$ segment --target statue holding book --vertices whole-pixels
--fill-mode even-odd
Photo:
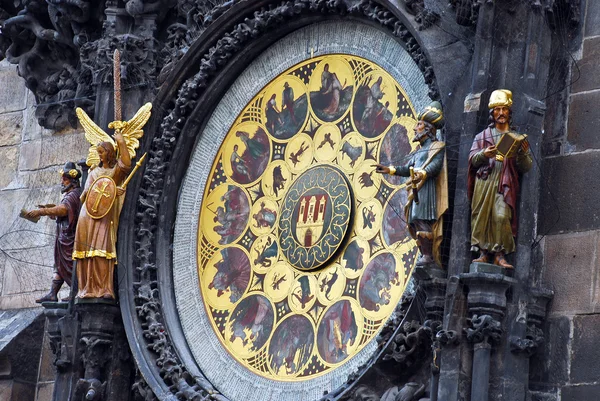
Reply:
[[[468,195],[471,202],[471,250],[480,254],[473,262],[492,263],[507,269],[514,268],[506,260],[505,256],[515,251],[515,239],[517,232],[517,222],[516,209],[519,190],[519,175],[528,172],[533,164],[526,135],[521,135],[512,131],[510,126],[511,120],[512,91],[501,89],[492,92],[489,103],[491,125],[476,136],[469,154]]]
[[[34,222],[38,221],[40,216],[46,216],[56,220],[56,234],[54,250],[54,270],[51,288],[47,294],[36,300],[37,303],[58,301],[58,293],[64,282],[71,287],[73,262],[72,257],[77,222],[81,206],[80,198],[81,192],[80,181],[81,173],[73,162],[67,162],[61,172],[61,191],[63,195],[61,201],[58,205],[49,204],[45,205],[38,205],[38,209],[23,213],[22,217]]]
[[[448,207],[447,166],[445,152],[445,143],[437,140],[436,131],[443,126],[443,115],[440,102],[433,102],[417,117],[418,121],[414,129],[415,135],[413,142],[419,142],[420,147],[408,155],[404,161],[396,166],[385,166],[378,164],[376,171],[383,174],[389,174],[410,177],[406,184],[408,192],[407,202],[404,206],[404,215],[412,238],[416,240],[420,253],[417,266],[436,265],[441,268],[441,255],[440,248],[442,240],[443,216]]]

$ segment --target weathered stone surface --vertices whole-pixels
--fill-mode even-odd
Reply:
[[[82,132],[71,130],[66,130],[58,134],[56,134],[49,138],[44,138],[41,151],[41,167],[58,166],[63,166],[66,161],[77,161],[87,157],[89,145]]]
[[[549,391],[545,388],[547,383],[554,384],[561,384],[568,381],[568,371],[570,354],[569,349],[571,323],[569,318],[564,316],[553,318],[549,318],[545,327],[545,341],[539,352],[533,355],[530,361],[530,379],[531,387],[540,390]]]
[[[597,230],[579,233],[547,236],[544,243],[545,254],[545,265],[542,281],[554,289],[554,296],[550,311],[555,313],[560,312],[578,313],[595,311],[590,286],[596,274],[596,251],[598,246],[599,238]]]
[[[600,125],[600,109],[597,104],[600,104],[600,91],[589,92],[571,95],[567,133],[567,139],[570,145],[577,151],[581,151],[589,149],[596,149],[600,148],[600,138],[593,127]]]
[[[14,145],[19,143],[21,139],[21,134],[23,127],[23,111],[18,111],[12,113],[0,114],[0,146]]]
[[[539,221],[539,234],[545,235],[563,232],[588,230],[600,228],[600,214],[597,207],[600,203],[600,181],[593,177],[600,169],[600,153],[593,152],[580,154],[551,158],[544,160],[544,170],[542,179],[547,181],[542,184],[542,192]]]
[[[600,342],[600,333],[597,331],[600,326],[600,315],[578,315],[573,318],[573,332],[572,361],[570,373],[570,381],[573,383],[584,383],[597,382],[599,378],[600,366],[600,347],[597,346]],[[577,400],[585,400],[594,398],[587,398],[582,396]],[[600,394],[598,391],[600,387],[596,387],[596,395]]]
[[[6,113],[25,109],[26,105],[26,92],[25,81],[21,78],[18,75],[14,66],[1,66],[0,69],[0,89],[0,113]]]
[[[12,389],[13,381],[11,380],[0,380],[0,400],[11,400]]]
[[[600,2],[593,0],[589,0],[582,4],[587,4],[587,12],[585,20],[585,36],[595,36],[600,35],[600,24],[597,23],[600,21]]]
[[[2,216],[2,225],[0,225],[0,236],[6,233],[13,222],[17,218],[22,205],[24,205],[31,191],[29,190],[13,190],[9,191],[0,191],[0,216]]]
[[[31,308],[40,306],[36,302],[35,304],[35,300],[46,294],[48,291],[47,287],[45,290],[34,291],[30,292],[22,293],[11,295],[6,295],[0,296],[0,309],[5,310],[12,309]]]
[[[17,294],[29,291],[42,290],[48,291],[52,274],[53,258],[53,246],[46,244],[46,246],[33,252],[28,252],[26,249],[18,252],[10,252],[14,259],[9,259],[5,266],[2,295],[8,295]],[[45,264],[45,266],[41,266],[37,264]]]
[[[42,134],[42,127],[38,123],[36,116],[35,117],[36,103],[35,98],[32,92],[28,90],[27,93],[27,108],[24,110],[23,133],[22,137],[23,141],[28,141],[38,139],[40,139]]]
[[[531,401],[556,401],[557,397],[556,390],[554,390],[549,392],[535,391],[530,391],[530,393]]]
[[[580,75],[576,82],[575,81],[572,87],[572,93],[592,90],[600,88],[600,74],[597,73],[600,71],[600,37],[585,39],[583,43],[583,57],[578,63]]]
[[[567,386],[562,389],[561,396],[561,401],[588,401],[597,400],[599,396],[600,392],[600,384],[592,384],[588,385]]]
[[[38,388],[37,396],[36,401],[51,401],[54,387],[54,383],[45,383],[39,385]]]
[[[13,384],[11,401],[31,400],[35,400],[35,391],[36,387],[33,383],[29,382],[22,382],[15,380]]]
[[[19,166],[19,171],[28,171],[46,168],[53,166],[57,166],[57,170],[67,161],[77,161],[87,156],[89,145],[83,134],[67,130],[67,134],[58,134],[28,142],[24,142],[21,146],[21,154]]]
[[[54,356],[51,349],[47,331],[45,331],[44,334],[43,346],[42,346],[40,363],[39,372],[39,382],[53,382],[55,379],[56,372],[55,368],[53,364]]]
[[[20,171],[35,170],[40,168],[41,160],[41,156],[42,140],[31,141],[22,143],[20,148],[19,169]]]
[[[4,147],[0,148],[0,159],[2,162],[2,168],[0,168],[0,190],[6,188],[14,178],[16,173],[17,169],[19,154],[19,146],[11,146],[9,147]]]

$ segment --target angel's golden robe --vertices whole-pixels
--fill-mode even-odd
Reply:
[[[92,219],[87,212],[86,205],[83,203],[77,225],[73,259],[77,259],[78,298],[115,298],[113,282],[114,268],[116,261],[116,242],[119,217],[125,194],[117,198],[109,212],[102,219]],[[97,167],[90,171],[86,184],[86,188],[90,188],[93,182],[100,176],[107,176],[112,178],[118,186],[125,180],[130,169],[119,159],[113,168]]]

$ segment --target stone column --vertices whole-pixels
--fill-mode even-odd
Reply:
[[[504,318],[507,304],[506,293],[509,287],[517,283],[515,279],[505,276],[499,266],[485,264],[485,272],[481,272],[481,264],[471,264],[471,272],[462,274],[459,279],[468,287],[467,305],[470,318],[467,322],[469,326],[465,331],[467,341],[473,344],[473,356],[471,390],[471,401],[489,401],[490,369],[491,355],[494,346],[500,344],[504,331],[502,325]],[[494,267],[498,270],[493,272]]]
[[[57,373],[52,401],[77,400],[106,401],[126,401],[130,399],[132,382],[134,373],[128,345],[122,324],[119,307],[115,305],[101,304],[76,304],[69,310],[66,303],[47,303],[45,313],[47,320],[47,329],[52,350],[54,354]]]
[[[438,397],[441,343],[437,335],[441,329],[444,313],[445,298],[447,281],[446,277],[447,273],[444,269],[439,268],[433,265],[427,266],[416,266],[413,274],[416,279],[419,286],[425,292],[426,296],[425,306],[426,312],[426,320],[425,325],[431,329],[433,360],[431,366],[430,389],[431,401],[437,401]]]

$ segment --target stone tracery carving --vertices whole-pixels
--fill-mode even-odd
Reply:
[[[7,5],[1,15],[2,33],[0,43],[0,58],[6,58],[10,63],[18,65],[18,72],[25,79],[27,87],[34,92],[38,106],[36,110],[36,116],[41,126],[60,130],[70,125],[75,127],[77,123],[74,111],[76,105],[89,111],[93,111],[93,93],[87,81],[87,76],[78,69],[79,50],[86,42],[99,36],[99,14],[105,5],[85,0],[36,0],[27,2],[23,1],[15,2],[15,7],[9,10]]]

